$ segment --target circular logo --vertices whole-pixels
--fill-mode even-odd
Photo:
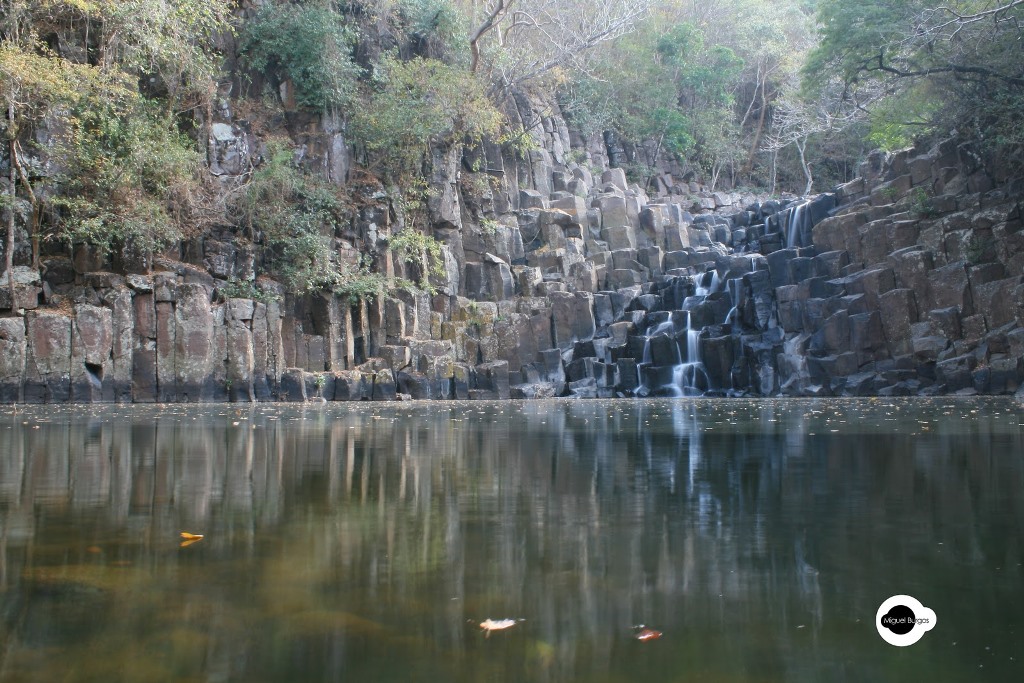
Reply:
[[[915,644],[937,624],[937,618],[935,612],[925,606],[915,598],[907,595],[896,595],[884,601],[877,611],[875,622],[879,635],[891,645],[903,647]]]

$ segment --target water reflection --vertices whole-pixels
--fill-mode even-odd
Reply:
[[[0,417],[0,680],[139,681],[423,680],[658,681],[907,680],[973,680],[982,666],[987,678],[1021,679],[1019,618],[1004,608],[1024,599],[1024,467],[1020,404],[1004,401],[731,401],[667,400],[382,405],[40,409]],[[937,611],[941,626],[908,651],[885,646],[871,624],[878,604],[894,593],[910,593]],[[483,618],[524,618],[514,629],[485,638],[476,626]],[[642,645],[629,637],[638,623],[664,631],[663,639]],[[182,530],[206,535],[202,541],[180,548]]]

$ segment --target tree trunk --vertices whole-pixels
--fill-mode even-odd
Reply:
[[[41,204],[33,190],[29,176],[20,162],[17,150],[19,146],[16,139],[11,141],[11,166],[16,170],[30,200],[30,225],[29,234],[32,246],[32,267],[39,270],[39,241],[38,228],[41,215]]]
[[[650,184],[656,173],[657,160],[660,153],[665,135],[664,130],[659,138],[652,158],[650,167],[652,172],[646,177],[644,185],[645,192],[649,188]]]
[[[15,172],[12,163],[10,174],[10,181],[8,191],[8,197],[9,201],[8,210],[8,219],[7,234],[5,254],[5,267],[8,278],[8,284],[12,313],[15,309],[15,284],[13,270],[13,256],[15,240],[15,203],[16,199],[15,184]]]
[[[743,171],[748,174],[752,172],[753,165],[763,131],[766,115],[767,106],[765,92],[765,81],[762,81],[761,88],[761,106],[758,124],[750,151],[747,163]]]
[[[801,166],[807,181],[804,193],[805,196],[810,194],[813,184],[813,179],[811,165],[806,158],[806,149],[808,142],[808,137],[805,137],[795,142],[798,150]]]
[[[15,285],[13,269],[13,257],[15,238],[16,173],[14,162],[15,149],[13,137],[9,143],[10,162],[9,166],[8,209],[8,220],[5,256],[5,265],[8,278],[8,283],[11,307],[12,312],[16,311],[15,302]],[[12,103],[8,108],[9,125],[13,128],[14,114],[14,107]]]
[[[510,5],[513,4],[514,0],[497,0],[494,9],[485,19],[473,34],[470,39],[469,47],[470,45],[471,58],[470,71],[475,74],[479,68],[480,52],[479,41],[500,22]]]

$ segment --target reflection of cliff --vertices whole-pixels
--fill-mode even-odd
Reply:
[[[976,585],[976,598],[996,612],[1000,600],[1019,594],[1024,502],[1019,499],[1024,441],[1012,403],[972,403],[978,414],[964,414],[964,404],[908,404],[797,402],[634,403],[594,401],[273,410],[227,408],[36,412],[5,417],[0,428],[0,680],[13,680],[28,667],[41,667],[56,679],[70,660],[51,661],[48,648],[94,653],[92,667],[148,665],[219,670],[233,680],[282,680],[298,661],[324,675],[401,676],[406,655],[424,664],[435,680],[475,680],[486,671],[496,680],[581,680],[598,670],[626,675],[696,657],[720,673],[767,666],[769,677],[814,680],[823,672],[794,656],[813,644],[822,657],[846,646],[833,623],[870,618],[895,575],[913,575],[916,587],[938,593],[954,585]],[[656,625],[675,637],[675,644],[637,662],[628,629],[639,622]],[[528,620],[499,640],[482,640],[469,622],[509,616]],[[179,550],[176,535],[184,529],[207,534],[202,543]]]

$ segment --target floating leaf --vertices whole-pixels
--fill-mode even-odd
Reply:
[[[647,628],[644,628],[635,635],[636,639],[642,642],[658,639],[662,636],[662,632]]]
[[[181,532],[179,536],[183,539],[179,546],[183,548],[187,547],[197,542],[202,540],[205,536],[202,534],[194,534],[187,532]]]
[[[513,619],[507,619],[493,620],[489,618],[480,623],[480,628],[485,632],[487,636],[493,631],[504,630],[513,627],[517,622]]]

